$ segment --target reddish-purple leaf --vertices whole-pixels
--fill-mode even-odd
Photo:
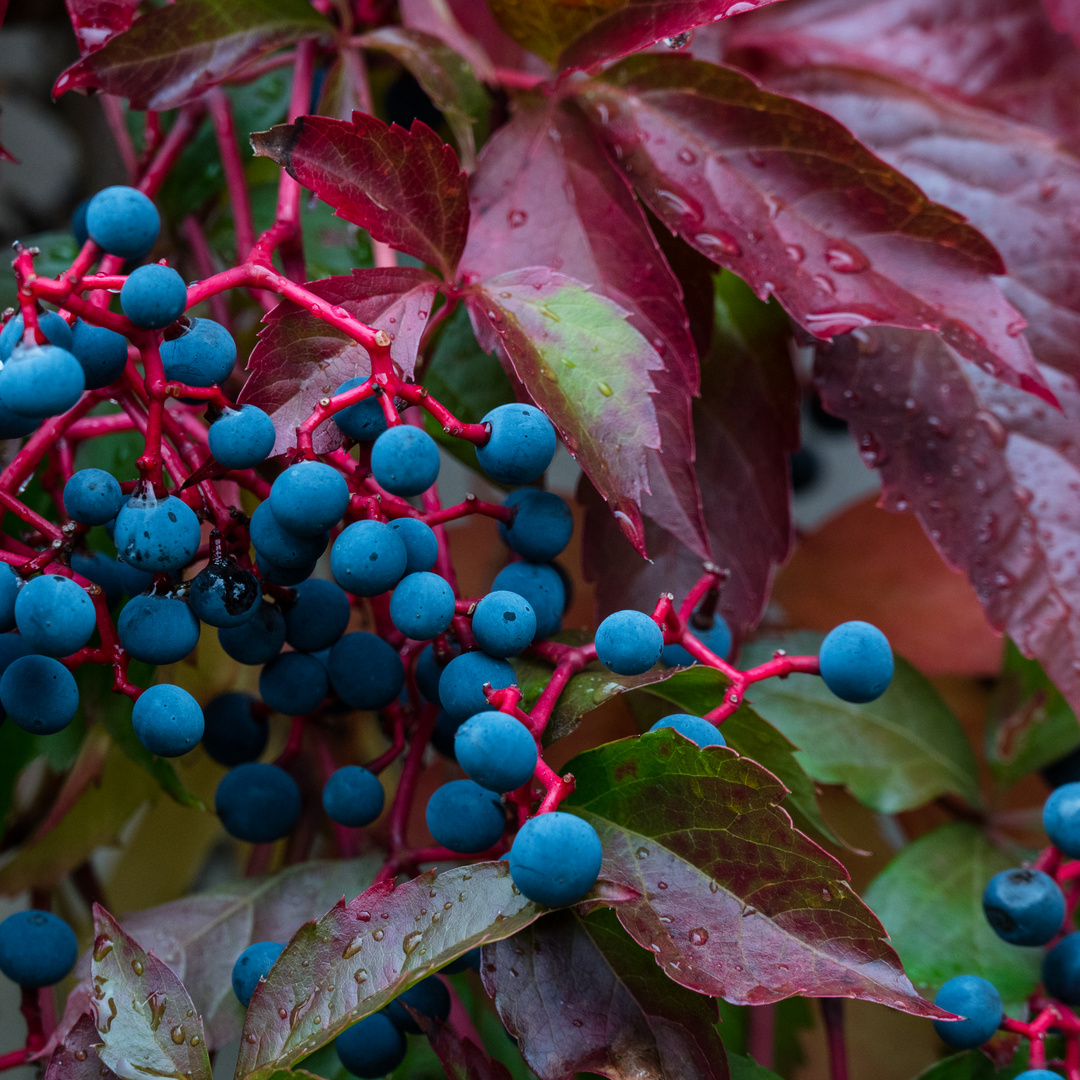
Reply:
[[[245,1020],[236,1077],[269,1077],[277,1068],[286,1068],[336,1037],[342,1030],[378,1009],[413,984],[478,945],[502,939],[530,924],[541,912],[513,887],[506,862],[483,862],[442,872],[429,871],[397,887],[389,880],[375,884],[350,903],[339,902],[324,917],[301,926],[253,996]]]
[[[337,215],[366,229],[374,237],[433,266],[450,280],[464,247],[469,224],[468,186],[454,151],[423,123],[414,119],[410,131],[393,124],[389,126],[367,113],[355,112],[351,122],[313,115],[251,135],[255,152],[282,165],[299,182],[332,207]]]
[[[640,194],[663,220],[712,260],[736,272],[763,298],[773,293],[789,313],[809,331],[822,339],[865,325],[878,324],[937,330],[960,354],[1014,384],[1044,396],[1049,395],[1022,335],[1024,320],[1006,301],[991,277],[1003,268],[993,246],[955,212],[931,202],[915,185],[866,150],[835,120],[794,100],[767,93],[740,73],[683,57],[649,54],[629,59],[582,88],[580,96]]]
[[[438,1058],[449,1080],[511,1080],[511,1074],[505,1065],[489,1056],[481,1047],[467,1038],[459,1036],[447,1023],[418,1013],[405,1002],[405,1007],[428,1038],[431,1048]]]
[[[848,419],[866,462],[881,471],[886,509],[914,511],[947,563],[966,572],[993,626],[1006,632],[1026,655],[1036,656],[1073,708],[1080,707],[1080,520],[1077,509],[1080,490],[1080,390],[1072,378],[1049,367],[1043,370],[1064,411],[1060,412],[963,364],[934,335],[869,329],[840,340],[818,357],[816,377],[827,409]]]
[[[615,169],[575,107],[552,100],[521,111],[486,144],[470,186],[472,222],[468,244],[461,263],[466,281],[484,280],[525,267],[544,265],[585,283],[627,310],[629,323],[657,350],[665,367],[651,367],[661,451],[651,447],[646,454],[649,494],[641,491],[642,509],[705,558],[709,555],[693,466],[694,446],[690,423],[690,402],[698,387],[698,364],[677,278],[672,273],[625,178]],[[517,373],[533,396],[544,393],[519,369]],[[595,463],[582,462],[607,496]]]
[[[278,435],[273,454],[280,454],[296,445],[296,426],[308,418],[318,400],[334,393],[345,379],[370,375],[370,361],[366,350],[352,338],[290,301],[283,301],[264,317],[264,324],[247,366],[251,373],[239,398],[243,403],[254,404],[271,415]],[[341,276],[308,283],[306,287],[328,303],[342,308],[362,321],[392,336],[391,357],[405,377],[412,378],[419,346],[438,287],[438,279],[423,269],[403,267],[355,270],[351,276]],[[314,451],[325,454],[341,445],[344,437],[331,420],[314,431]]]
[[[595,826],[605,847],[601,878],[639,893],[638,897],[613,903],[620,922],[671,979],[688,988],[738,1004],[763,1004],[793,995],[851,997],[878,1002],[923,1017],[947,1016],[916,994],[876,917],[852,891],[844,867],[795,828],[779,804],[787,790],[771,773],[725,746],[702,749],[668,729],[641,737],[619,741],[579,755],[565,767],[576,776],[577,790],[563,805]]]
[[[662,1077],[666,1080],[727,1080],[730,1073],[717,1027],[716,1003],[672,983],[658,971],[650,956],[627,936],[610,910],[599,910],[584,918],[571,911],[553,913],[512,937],[484,949],[482,971],[484,983],[509,1033],[516,1039],[526,1063],[543,1080],[570,1080],[579,1072],[597,1073],[615,1080]]]
[[[63,72],[53,86],[54,97],[71,90],[98,90],[129,98],[132,108],[160,110],[175,108],[193,99],[262,55],[295,41],[329,33],[330,25],[304,0],[178,0],[173,4],[150,10],[125,30]]]
[[[139,0],[66,0],[66,6],[82,57],[97,50],[114,37],[128,29],[134,21]]]
[[[1054,28],[1060,32],[1069,34],[1076,42],[1080,44],[1080,8],[1074,0],[1043,0],[1043,4]]]
[[[46,1064],[44,1080],[113,1080],[116,1076],[98,1057],[96,1046],[102,1041],[90,1013],[83,1013],[61,1042],[51,1053]]]

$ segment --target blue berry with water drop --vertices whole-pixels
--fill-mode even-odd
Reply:
[[[219,628],[237,627],[243,625],[254,615],[261,596],[261,589],[254,575],[238,566],[232,560],[222,559],[210,562],[190,583],[189,594],[189,604],[193,612],[201,621]]]
[[[336,769],[328,778],[323,789],[322,798],[324,809],[333,822],[350,827],[362,827],[370,824],[377,819],[383,810],[385,798],[381,783],[375,775],[361,766],[351,765]]]
[[[72,520],[87,525],[101,525],[115,517],[126,499],[118,481],[109,473],[102,469],[86,468],[73,473],[65,485],[63,495],[64,506]]]
[[[819,659],[821,676],[831,691],[842,700],[854,703],[865,703],[880,697],[888,687],[894,671],[893,653],[885,635],[869,623],[851,620],[836,627],[824,639],[819,651]]]
[[[132,187],[118,185],[105,188],[92,197],[86,207],[85,224],[88,235],[107,253],[127,259],[141,258],[150,252],[157,240],[160,229],[160,216],[152,201],[143,193]]]
[[[587,822],[574,815],[559,810],[535,816],[526,821],[515,837],[508,857],[511,877],[516,887],[530,900],[551,907],[566,906],[580,901],[592,887],[599,874],[602,858],[602,846],[595,829]]]
[[[175,757],[189,752],[198,744],[204,733],[204,716],[199,704],[190,693],[179,687],[168,684],[156,684],[143,692],[134,704],[132,718],[135,733],[140,742],[153,754],[165,757]]]
[[[208,432],[208,444],[211,453],[220,464],[229,469],[247,469],[264,461],[272,452],[277,438],[273,422],[267,413],[254,405],[244,404],[239,410],[227,409],[210,426]]]
[[[250,763],[237,766],[228,772],[218,785],[215,796],[215,807],[225,829],[234,838],[252,843],[270,842],[288,835],[296,825],[301,811],[301,796],[295,780],[283,769],[273,764]]]
[[[239,956],[233,966],[231,977],[232,988],[235,995],[245,1009],[249,1006],[251,998],[259,982],[266,978],[274,964],[285,948],[281,943],[270,941],[260,941],[248,946]]]
[[[628,609],[616,612],[603,620],[597,630],[595,637],[597,656],[601,663],[610,670],[621,675],[641,675],[659,661],[663,645],[663,632],[651,617],[639,611]]]
[[[400,424],[385,430],[374,442],[371,453],[371,470],[376,481],[387,491],[400,496],[420,495],[434,484],[438,476],[440,464],[438,449],[433,439],[423,430],[407,424]]]

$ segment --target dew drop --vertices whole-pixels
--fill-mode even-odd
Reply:
[[[866,432],[859,438],[859,454],[865,464],[871,468],[880,468],[888,461],[889,455],[879,438],[873,432]]]
[[[102,935],[95,940],[95,944],[93,952],[93,961],[100,963],[113,950],[113,942],[106,936]]]
[[[703,215],[701,210],[683,197],[667,189],[656,189],[656,197],[661,200],[670,211],[682,217],[696,222],[702,220]]]
[[[718,883],[714,880],[710,880],[709,885],[710,892],[714,894],[718,893],[720,891],[720,887]]]
[[[278,1008],[278,1014],[281,1020],[288,1020],[288,1011],[283,1007]]]
[[[172,1028],[170,1034],[173,1043],[179,1045],[183,1043],[185,1038],[185,1033],[182,1025],[177,1025]]]
[[[849,274],[864,272],[868,266],[868,262],[861,252],[849,245],[829,247],[825,252],[825,261],[835,272]]]
[[[144,972],[144,965],[137,959],[133,959],[131,962],[131,966],[133,971],[136,976],[142,976]]]
[[[657,887],[662,890],[666,890],[669,884],[663,881],[657,881]]]
[[[74,1052],[74,1056],[77,1060],[81,1062],[87,1060],[87,1051],[79,1049]]]
[[[694,235],[694,242],[712,256],[722,256],[736,257],[742,255],[742,250],[736,239],[726,232],[720,232],[715,234],[702,232]]]
[[[651,851],[646,847],[642,846],[637,849],[635,854],[638,859],[644,859],[648,857]]]
[[[763,154],[757,151],[747,151],[746,157],[750,164],[756,167],[764,167],[765,163],[765,158]]]
[[[827,888],[823,887],[821,891],[822,897],[827,903],[833,899],[833,895],[831,891]]]
[[[663,38],[662,43],[667,49],[675,51],[686,48],[690,44],[693,39],[693,31],[691,30],[672,36]]]
[[[356,913],[356,919],[359,921],[366,922],[370,921],[371,916],[369,911],[363,910]]]
[[[366,982],[368,978],[368,974],[366,970],[360,968],[354,975],[354,980],[359,984]]]
[[[697,158],[694,152],[688,148],[683,148],[677,154],[678,160],[684,164],[689,165],[696,164]]]
[[[416,948],[422,939],[422,931],[414,931],[404,937],[402,944],[402,948],[406,956],[410,955]]]
[[[689,931],[688,937],[691,944],[697,946],[703,946],[708,942],[709,936],[707,929],[703,928],[697,928]]]
[[[372,934],[372,936],[375,941],[380,941],[384,939],[385,934],[383,929],[380,928],[375,930]]]
[[[805,250],[799,245],[793,244],[785,246],[785,252],[787,256],[792,262],[797,264],[802,262],[805,257]]]
[[[507,222],[511,228],[515,228],[523,226],[528,221],[528,215],[526,211],[519,209],[511,209],[507,214]]]
[[[610,397],[613,396],[613,391],[609,384],[601,380],[597,385],[602,395],[606,397]]]
[[[355,936],[347,945],[342,954],[342,959],[349,959],[362,949],[363,935],[361,934]]]

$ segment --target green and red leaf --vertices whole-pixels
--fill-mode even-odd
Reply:
[[[82,1014],[63,1040],[50,1054],[45,1065],[44,1080],[111,1080],[117,1075],[103,1063],[98,1056],[97,1048],[101,1043],[101,1037],[89,1012]]]
[[[128,29],[135,19],[139,0],[66,0],[66,7],[79,48],[80,54],[84,56],[99,49],[114,37]]]

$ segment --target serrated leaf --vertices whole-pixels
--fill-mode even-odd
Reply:
[[[54,98],[70,90],[94,89],[128,98],[133,109],[165,110],[184,105],[260,56],[301,39],[329,34],[331,25],[303,0],[179,0],[172,4],[148,11],[123,32],[64,71],[53,86]]]
[[[84,1012],[64,1039],[50,1054],[45,1067],[44,1080],[110,1080],[117,1075],[103,1064],[97,1053],[97,1048],[101,1043],[101,1037],[90,1014]]]
[[[167,965],[132,939],[103,907],[94,904],[94,942],[91,971],[95,989],[91,1002],[95,1024],[103,1044],[97,1056],[123,1080],[145,1080],[145,1076],[182,1076],[197,1080],[213,1080],[201,1017],[196,1014],[191,998],[180,979]]]
[[[1039,981],[1043,949],[1013,946],[998,938],[983,915],[981,896],[993,874],[1019,865],[1019,858],[994,847],[978,829],[968,823],[956,822],[941,827],[909,844],[867,888],[866,899],[882,921],[914,984],[922,991],[932,995],[948,979],[961,973],[984,977],[996,986],[1008,1011],[1022,1006]]]
[[[311,415],[312,409],[321,398],[333,394],[345,379],[370,375],[370,360],[366,350],[352,338],[291,301],[282,301],[264,317],[258,340],[247,365],[250,373],[239,400],[260,407],[272,417],[278,437],[272,454],[282,453],[296,445],[296,427]],[[307,283],[306,288],[330,304],[341,307],[360,320],[391,335],[390,356],[406,378],[411,378],[415,367],[418,347],[434,302],[439,281],[425,270],[409,267],[354,270],[351,276],[334,277]],[[327,421],[313,432],[316,453],[325,453],[340,446],[344,438],[332,421]]]
[[[875,701],[864,704],[847,703],[834,696],[819,676],[795,674],[754,684],[747,696],[757,712],[801,748],[797,757],[810,776],[821,783],[844,784],[859,801],[879,812],[892,813],[917,807],[944,793],[956,793],[974,806],[981,805],[976,759],[962,726],[931,684],[902,658],[897,656],[895,672],[888,691]],[[816,655],[823,636],[799,633],[753,642],[743,650],[739,662],[748,668],[769,660],[778,647],[793,655]]]
[[[82,56],[101,48],[107,41],[128,29],[134,21],[139,0],[66,0],[65,5]]]
[[[415,119],[408,131],[395,124],[389,126],[367,113],[355,112],[351,122],[313,115],[251,135],[256,154],[282,165],[293,178],[335,209],[335,214],[368,230],[372,237],[435,267],[447,279],[451,279],[464,247],[469,223],[468,187],[454,151],[423,123]]]
[[[638,894],[636,899],[613,902],[620,921],[637,943],[651,951],[663,972],[680,985],[739,1004],[761,1004],[794,995],[860,997],[924,1017],[940,1013],[915,993],[873,912],[852,892],[844,867],[792,826],[789,817],[779,806],[786,790],[769,772],[725,746],[700,749],[668,728],[637,739],[621,740],[577,756],[565,768],[576,776],[577,790],[560,808],[576,813],[595,827],[605,848],[601,879]]]
[[[416,1013],[415,1017],[449,1080],[511,1080],[511,1074],[505,1065],[488,1055],[483,1048],[471,1040],[457,1034],[446,1022]]]
[[[374,1012],[417,981],[478,945],[498,940],[528,926],[541,912],[513,888],[506,862],[464,866],[437,874],[431,870],[395,888],[393,882],[381,881],[349,903],[339,902],[323,918],[302,925],[252,998],[245,1021],[236,1076],[263,1079],[276,1068],[290,1066],[328,1042],[353,1023]]]
[[[1001,259],[990,243],[954,211],[931,202],[911,181],[871,154],[837,121],[792,99],[768,94],[741,73],[684,57],[647,55],[628,59],[582,87],[579,98],[616,154],[639,194],[668,226],[720,265],[735,271],[763,298],[772,293],[796,321],[821,339],[872,324],[936,330],[965,358],[1017,386],[1053,400],[1022,335],[1023,318],[1004,298],[992,276],[1003,271]]]
[[[579,1072],[596,1073],[617,1080],[664,1076],[668,1080],[728,1080],[729,1074],[723,1045],[716,1028],[716,1003],[672,984],[620,926],[613,912],[601,909],[584,918],[572,911],[556,912],[521,932],[484,950],[482,972],[485,986],[511,1036],[515,1037],[526,1062],[542,1080],[571,1080]]]

